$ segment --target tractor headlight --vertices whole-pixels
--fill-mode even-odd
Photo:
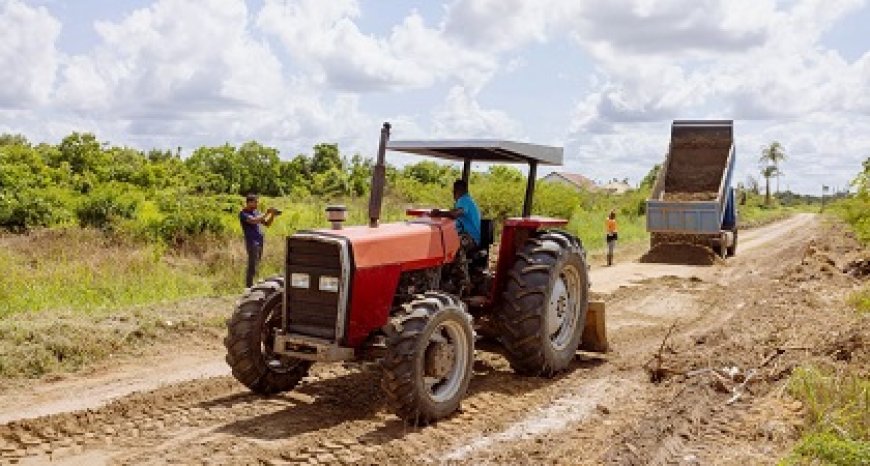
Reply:
[[[339,281],[337,277],[321,276],[319,280],[319,289],[322,291],[334,292],[338,292],[339,288]]]
[[[309,274],[301,273],[291,273],[291,286],[294,288],[301,288],[306,289],[310,288],[310,278]]]

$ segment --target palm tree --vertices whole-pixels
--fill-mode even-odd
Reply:
[[[762,174],[769,165],[775,167],[775,175],[777,179],[776,192],[779,193],[779,178],[782,173],[780,169],[780,163],[785,161],[787,157],[785,150],[781,143],[777,141],[773,141],[767,146],[762,148],[762,153],[759,162],[762,166]]]
[[[766,182],[765,201],[765,205],[769,206],[770,202],[770,178],[774,176],[778,176],[779,172],[778,168],[774,165],[768,165],[763,167],[761,171],[761,175],[765,178]]]

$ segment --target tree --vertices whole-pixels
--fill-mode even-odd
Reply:
[[[765,205],[770,205],[770,178],[778,175],[778,170],[776,166],[772,165],[767,166],[762,168],[761,175],[765,178],[766,182],[765,201]]]
[[[779,178],[782,173],[780,164],[786,160],[787,158],[784,147],[777,141],[773,141],[767,146],[763,148],[759,163],[762,167],[762,172],[769,166],[773,166],[777,180],[776,192],[779,193]]]
[[[643,178],[640,183],[640,187],[643,188],[652,189],[657,179],[659,173],[661,169],[661,164],[655,164],[651,169]]]
[[[30,144],[25,136],[18,134],[11,134],[5,133],[0,135],[0,146],[18,145],[25,146],[30,146]]]
[[[102,145],[92,133],[80,133],[74,132],[63,139],[58,147],[59,151],[56,160],[51,161],[53,166],[59,166],[62,162],[67,162],[75,174],[83,174],[90,172],[96,175],[101,179],[109,172],[109,158],[102,150]]]
[[[523,182],[525,178],[523,174],[518,168],[506,165],[494,165],[489,168],[488,172],[492,178],[500,182],[513,183]]]
[[[321,174],[329,172],[334,169],[342,170],[342,159],[337,144],[328,144],[322,143],[314,146],[314,154],[310,167],[313,174]]]
[[[353,195],[358,196],[362,196],[367,192],[371,177],[371,173],[373,162],[371,159],[364,159],[360,154],[356,154],[351,158],[349,173],[349,181],[351,189]]]

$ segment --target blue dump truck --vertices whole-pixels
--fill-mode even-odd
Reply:
[[[733,256],[736,252],[738,232],[738,223],[734,191],[731,185],[735,161],[735,152],[733,134],[733,120],[677,120],[672,123],[669,151],[659,173],[650,198],[646,201],[647,229],[650,234],[651,249],[663,243],[693,244],[709,246],[722,257]]]

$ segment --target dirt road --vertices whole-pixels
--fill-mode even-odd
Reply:
[[[593,291],[608,300],[608,331],[614,350],[605,357],[579,355],[572,370],[552,380],[516,377],[498,353],[479,351],[469,395],[458,414],[433,426],[413,430],[385,411],[376,370],[338,365],[317,366],[297,391],[265,399],[250,394],[227,375],[219,354],[212,352],[130,364],[116,371],[84,379],[73,379],[4,396],[0,408],[0,463],[41,464],[177,464],[487,463],[642,464],[672,461],[691,463],[771,462],[790,439],[776,435],[746,440],[726,429],[714,432],[689,422],[708,405],[715,420],[724,417],[720,404],[707,400],[710,394],[686,381],[651,384],[644,366],[674,322],[673,345],[704,346],[697,353],[713,361],[721,345],[742,343],[753,332],[744,330],[739,339],[724,338],[723,329],[738,324],[773,332],[768,328],[742,319],[759,315],[757,308],[772,309],[770,300],[783,299],[782,308],[798,309],[802,303],[789,301],[788,293],[770,294],[779,287],[793,285],[781,278],[806,260],[805,248],[812,238],[823,241],[816,216],[801,214],[785,221],[742,234],[738,257],[724,265],[705,267],[628,263],[592,270]],[[854,286],[846,280],[794,295],[806,300],[831,295],[831,287]],[[694,366],[692,358],[669,347],[677,365]],[[801,329],[781,330],[779,337],[799,338]],[[764,347],[744,351],[754,359]],[[793,422],[796,410],[784,410],[791,415],[781,422]],[[735,416],[749,411],[739,402]],[[766,399],[752,397],[752,408]],[[730,364],[749,363],[737,356]],[[827,304],[837,305],[841,292]],[[728,456],[716,449],[728,445]]]

